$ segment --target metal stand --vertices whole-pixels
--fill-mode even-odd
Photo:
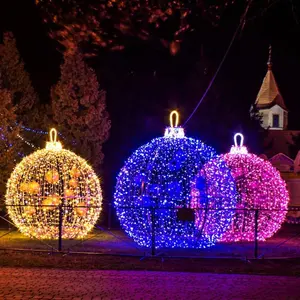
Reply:
[[[62,225],[63,221],[63,212],[62,205],[59,205],[59,230],[58,247],[58,251],[61,252],[62,250],[62,229],[63,223]]]
[[[156,250],[155,246],[156,236],[155,231],[156,227],[155,222],[155,209],[153,206],[151,209],[151,254],[149,255],[148,256],[146,252],[145,255],[139,260],[141,261],[147,259],[145,258],[154,257],[161,257],[161,261],[163,262],[165,257],[167,257],[164,252],[157,253]]]
[[[255,210],[255,241],[254,256],[256,260],[258,257],[258,221],[259,211],[257,210]]]
[[[151,210],[151,218],[152,228],[151,245],[151,255],[154,256],[155,256],[155,251],[156,253],[155,248],[155,210],[153,207]]]
[[[108,230],[112,229],[111,228],[111,221],[112,217],[111,219],[112,215],[112,204],[110,203],[108,203]]]

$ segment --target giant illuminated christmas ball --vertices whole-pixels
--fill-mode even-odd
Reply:
[[[70,151],[62,149],[61,143],[56,140],[57,134],[55,129],[50,130],[50,142],[47,142],[45,149],[39,150],[24,158],[16,167],[12,173],[7,185],[6,200],[6,204],[10,218],[19,230],[27,236],[45,239],[53,239],[58,237],[60,227],[62,230],[62,238],[76,238],[85,236],[93,227],[99,217],[102,200],[100,184],[98,179],[92,168],[88,164],[85,160]]]
[[[222,235],[231,223],[232,210],[208,210],[207,207],[221,208],[234,208],[236,199],[235,184],[230,172],[225,163],[216,154],[214,149],[195,139],[185,137],[183,128],[178,127],[178,113],[174,111],[170,117],[171,126],[166,128],[164,137],[157,138],[142,146],[131,155],[118,175],[116,189],[114,196],[114,202],[119,220],[128,235],[133,238],[135,242],[142,246],[160,248],[168,247],[201,248],[212,246]],[[173,115],[176,115],[176,123],[173,127]],[[202,214],[196,214],[197,210],[203,210]]]
[[[257,219],[258,240],[263,241],[273,235],[281,226],[285,219],[289,197],[285,182],[281,177],[279,172],[267,161],[253,154],[248,153],[247,149],[243,144],[243,135],[239,133],[234,136],[235,145],[231,148],[230,153],[224,154],[223,158],[226,162],[231,170],[236,182],[238,192],[239,193],[235,216],[229,230],[221,239],[226,242],[239,241],[253,241],[255,238],[255,224]],[[241,140],[238,146],[237,139],[240,135]],[[257,215],[255,217],[255,211],[257,211]]]

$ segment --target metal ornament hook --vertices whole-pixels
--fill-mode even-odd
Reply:
[[[178,127],[179,121],[179,113],[175,110],[173,110],[170,114],[170,127],[174,128],[175,127]],[[174,125],[173,121],[173,117],[175,114],[175,126]]]
[[[235,147],[243,147],[244,139],[244,138],[243,134],[239,133],[236,133],[234,136],[234,143]],[[240,145],[238,145],[237,139],[238,135],[240,138]]]

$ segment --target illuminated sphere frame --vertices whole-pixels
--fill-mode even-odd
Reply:
[[[221,207],[234,209],[236,200],[235,184],[230,171],[224,162],[216,154],[213,148],[197,140],[185,137],[183,128],[178,127],[178,113],[174,111],[170,116],[171,127],[166,128],[164,137],[156,138],[136,150],[128,159],[118,175],[114,200],[117,215],[121,225],[129,236],[140,246],[160,248],[203,248],[211,246],[221,237],[231,223],[231,218],[234,210],[220,210]],[[183,220],[178,217],[179,210],[186,208],[193,212],[194,220]],[[172,119],[174,113],[177,118],[174,127]]]
[[[15,168],[11,175],[7,185],[6,200],[6,204],[10,218],[19,230],[25,235],[41,239],[56,239],[59,234],[59,226],[61,223],[62,234],[62,238],[80,238],[85,236],[93,227],[100,215],[102,199],[101,189],[99,180],[93,170],[84,159],[70,151],[62,149],[61,143],[56,141],[57,133],[55,129],[50,130],[50,142],[47,142],[45,149],[38,150],[23,159]]]
[[[264,241],[274,235],[280,228],[286,216],[289,197],[285,182],[281,177],[279,172],[267,161],[253,154],[249,153],[247,149],[243,144],[243,135],[239,133],[234,136],[235,145],[231,148],[230,153],[222,155],[231,170],[236,182],[238,194],[239,194],[237,203],[236,212],[231,226],[227,233],[222,237],[222,241],[228,242],[245,241],[255,241],[255,210],[258,210],[258,240]],[[239,146],[237,140],[238,135],[242,139]]]

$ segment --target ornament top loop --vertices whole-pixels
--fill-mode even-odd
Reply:
[[[231,147],[230,154],[247,154],[248,152],[247,148],[243,145],[244,141],[244,137],[243,134],[240,133],[236,133],[234,136],[234,145]],[[240,137],[240,143],[238,144],[237,138]]]
[[[174,128],[175,127],[178,127],[179,121],[179,113],[175,110],[173,110],[170,114],[170,127]],[[173,115],[175,115],[175,126],[174,126],[173,121]]]
[[[179,122],[179,113],[175,110],[173,110],[170,114],[170,118],[169,116],[170,122],[170,127],[166,127],[164,137],[171,138],[181,138],[185,137],[184,130],[183,128],[178,126]],[[174,117],[175,115],[175,119],[174,121]]]
[[[54,128],[52,128],[49,133],[50,138],[50,142],[55,143],[57,142],[57,130]]]
[[[61,150],[62,148],[62,144],[58,141],[57,140],[57,130],[54,128],[52,128],[49,133],[50,139],[50,141],[46,143],[46,149],[49,150]]]
[[[243,147],[244,138],[243,134],[240,133],[236,133],[234,136],[234,143],[235,147]],[[237,137],[240,136],[240,145],[238,145],[237,141]]]

